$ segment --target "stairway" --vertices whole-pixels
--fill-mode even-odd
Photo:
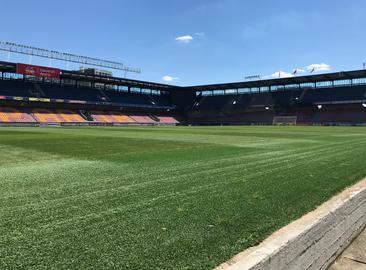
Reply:
[[[34,87],[33,92],[32,90],[28,90],[32,93],[36,95],[35,96],[39,98],[44,97],[45,97],[45,94],[42,89],[37,82],[32,82],[32,83]]]
[[[156,122],[160,122],[160,119],[156,116],[152,114],[149,114],[149,117]]]
[[[104,90],[99,88],[100,89],[98,89],[101,95],[101,100],[104,101],[110,102],[111,101],[109,97],[105,94]]]
[[[91,115],[88,111],[82,110],[77,111],[79,112],[79,113],[85,120],[90,121],[94,121],[93,117]]]

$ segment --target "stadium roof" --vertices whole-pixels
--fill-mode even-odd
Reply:
[[[97,82],[102,83],[109,84],[124,85],[133,87],[154,89],[167,90],[175,86],[151,82],[136,80],[122,78],[97,75],[86,74],[76,71],[67,71],[63,70],[62,73],[62,77],[64,78],[73,79],[81,81]]]
[[[107,84],[124,85],[132,87],[147,88],[151,89],[168,90],[168,91],[173,89],[177,90],[194,90],[198,91],[213,90],[235,89],[259,87],[270,86],[295,84],[310,83],[351,79],[360,78],[366,78],[366,70],[343,71],[331,73],[320,74],[282,78],[261,80],[226,83],[182,87],[171,85],[151,82],[115,77],[110,77],[98,75],[85,74],[77,71],[72,71],[62,70],[61,78],[103,83]],[[0,61],[0,71],[5,72],[16,72],[16,63],[4,62]]]
[[[85,81],[102,83],[109,84],[124,85],[132,87],[147,88],[151,89],[164,90],[168,90],[174,86],[170,85],[151,82],[136,80],[123,78],[106,76],[96,75],[87,74],[76,71],[61,70],[61,78],[68,79],[72,79],[80,81]],[[0,61],[0,72],[9,72],[16,73],[16,63],[6,62]]]
[[[247,88],[268,86],[283,85],[293,84],[310,83],[326,81],[330,81],[352,79],[366,77],[366,70],[356,70],[352,71],[344,71],[332,73],[311,75],[272,79],[263,80],[249,81],[229,83],[216,84],[206,85],[192,86],[188,87],[198,91],[211,90],[230,89],[234,89]]]

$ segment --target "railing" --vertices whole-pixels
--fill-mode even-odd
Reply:
[[[148,105],[140,104],[126,103],[104,102],[94,102],[90,101],[72,100],[65,99],[43,98],[28,97],[10,96],[1,96],[0,94],[0,100],[8,100],[17,101],[34,102],[55,103],[79,104],[93,105],[112,106],[126,107],[135,108],[144,108],[167,109],[174,109],[177,107],[175,106],[170,106]]]

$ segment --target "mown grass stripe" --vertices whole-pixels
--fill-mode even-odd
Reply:
[[[78,128],[56,129],[20,128],[0,129],[0,158],[6,162],[0,163],[0,268],[59,269],[210,269],[247,247],[257,243],[272,232],[302,215],[366,175],[366,128],[302,127],[222,127],[128,128]]]

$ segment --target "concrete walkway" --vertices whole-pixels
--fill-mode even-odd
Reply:
[[[366,270],[366,228],[343,253],[339,257],[334,263],[328,270]]]

